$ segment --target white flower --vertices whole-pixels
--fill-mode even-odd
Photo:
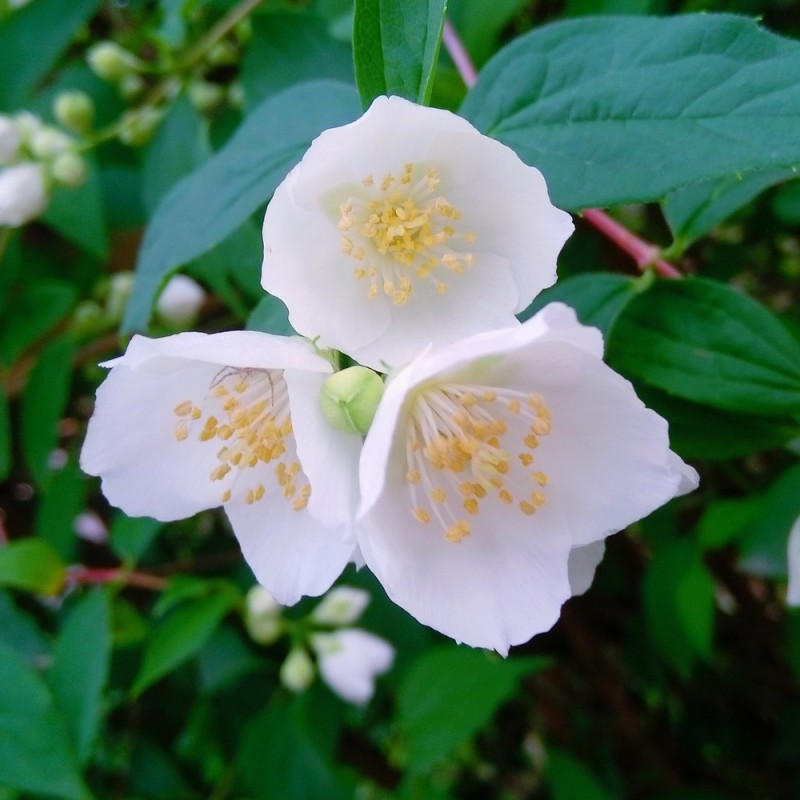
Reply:
[[[48,195],[43,171],[41,165],[30,163],[22,163],[0,170],[0,227],[19,227],[40,215],[48,204]]]
[[[603,539],[589,544],[573,548],[570,552],[568,562],[568,577],[571,595],[576,596],[584,594],[590,587],[593,581],[596,570],[604,555],[605,545]]]
[[[369,701],[374,693],[376,677],[386,672],[392,665],[394,658],[394,649],[389,643],[379,637],[359,629],[345,629],[330,633],[315,634],[311,638],[311,646],[317,653],[319,670],[323,679],[333,691],[346,701],[358,705],[362,705]]]
[[[438,352],[424,354],[389,381],[363,449],[360,468],[362,504],[357,533],[363,556],[391,598],[419,620],[462,642],[506,653],[510,645],[521,643],[553,626],[563,602],[572,595],[568,564],[573,549],[599,541],[697,485],[697,474],[669,450],[666,421],[642,405],[630,383],[602,363],[602,337],[597,330],[579,325],[571,308],[553,303],[522,326],[477,335]],[[590,565],[572,571],[576,591],[586,587]]]
[[[800,517],[798,517],[791,530],[788,540],[787,554],[788,558],[788,575],[789,579],[786,600],[788,606],[800,606]]]
[[[105,364],[113,368],[100,388],[80,461],[85,472],[102,477],[102,489],[109,501],[132,516],[147,515],[166,522],[222,505],[257,580],[282,604],[292,604],[304,594],[317,595],[327,590],[352,555],[352,513],[357,493],[357,465],[361,439],[335,431],[325,424],[318,407],[319,388],[332,367],[303,340],[247,331],[215,334],[185,333],[154,340],[135,336],[124,356]]]
[[[18,157],[20,148],[21,140],[17,127],[13,119],[5,115],[0,115],[0,166],[11,164]]]
[[[176,327],[190,324],[197,316],[205,300],[205,290],[195,281],[186,275],[176,274],[170,278],[158,299],[156,306],[157,314],[166,322]]]
[[[328,592],[312,613],[311,619],[318,624],[339,626],[352,624],[359,619],[372,598],[367,591],[347,586],[339,586]]]
[[[557,255],[574,228],[569,215],[551,206],[542,173],[524,164],[511,149],[479,133],[467,121],[447,111],[423,107],[397,97],[379,97],[358,121],[322,133],[276,191],[265,215],[263,230],[265,251],[262,278],[264,288],[287,303],[293,328],[304,335],[320,338],[322,345],[346,352],[365,365],[381,370],[383,364],[403,366],[428,343],[446,344],[480,331],[508,326],[537,293],[555,281]]]
[[[314,665],[307,651],[300,646],[292,649],[280,668],[279,675],[282,684],[292,692],[301,692],[308,688],[314,678],[315,672]]]

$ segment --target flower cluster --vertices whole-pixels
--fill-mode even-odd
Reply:
[[[565,600],[589,587],[607,537],[697,484],[697,475],[670,450],[666,422],[642,404],[630,383],[603,364],[601,333],[581,325],[568,307],[554,303],[523,324],[514,316],[556,278],[556,258],[573,227],[569,216],[551,205],[542,174],[450,112],[383,97],[354,123],[323,133],[275,193],[264,219],[263,287],[286,302],[292,325],[304,338],[285,338],[256,332],[184,333],[158,340],[135,337],[100,389],[82,457],[84,470],[102,477],[104,493],[126,512],[171,520],[221,504],[257,578],[282,605],[326,591],[348,562],[367,563],[393,600],[423,622],[459,641],[503,652],[553,625]],[[362,366],[339,372],[341,352]],[[323,677],[327,646],[317,643]]]
[[[394,649],[383,639],[353,626],[357,623],[370,601],[369,592],[346,586],[339,586],[328,592],[306,619],[290,620],[283,616],[281,606],[263,586],[256,585],[248,592],[245,624],[254,641],[266,645],[273,644],[286,634],[292,637],[293,644],[280,670],[281,682],[294,692],[304,691],[314,679],[315,665],[311,655],[316,656],[316,665],[324,682],[341,698],[355,705],[364,705],[374,694],[376,678],[389,670],[394,660]]]
[[[36,116],[27,112],[23,112],[14,116],[0,115],[0,227],[18,227],[38,217],[48,205],[51,186],[55,182],[72,188],[83,183],[86,177],[85,163],[77,151],[74,140],[60,129],[46,125]]]

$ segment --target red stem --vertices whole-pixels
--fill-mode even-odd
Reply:
[[[659,257],[659,248],[633,234],[600,209],[585,209],[582,217],[633,258],[639,269],[643,271],[650,267],[661,276],[667,278],[682,278],[681,273],[671,264]],[[445,20],[442,39],[445,47],[466,86],[471,89],[477,81],[478,73],[458,34],[449,20]]]
[[[120,568],[92,568],[77,566],[70,569],[70,579],[77,584],[94,585],[119,582],[130,586],[157,591],[163,591],[169,583],[166,579],[150,574],[130,571]]]

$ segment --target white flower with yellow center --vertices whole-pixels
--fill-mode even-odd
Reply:
[[[322,419],[318,396],[332,366],[305,341],[255,332],[229,332],[216,334],[186,333],[154,340],[135,336],[124,356],[105,364],[112,370],[100,388],[81,457],[83,470],[102,479],[102,490],[111,503],[133,516],[147,515],[166,522],[222,505],[256,578],[281,604],[293,604],[303,595],[317,595],[327,590],[353,554],[352,518],[357,498],[357,468],[361,438],[334,430]]]
[[[597,330],[579,325],[571,308],[553,303],[523,325],[473,336],[448,348],[423,354],[389,382],[362,450],[360,473],[362,504],[357,530],[363,556],[393,600],[424,623],[462,642],[503,652],[552,626],[565,599],[586,589],[603,550],[596,543],[697,485],[697,474],[669,449],[666,421],[640,403],[630,383],[602,363],[602,337]]]
[[[446,344],[481,331],[510,325],[537,293],[555,281],[557,255],[574,228],[569,215],[551,205],[541,172],[524,164],[511,149],[483,135],[463,119],[447,111],[422,107],[398,97],[379,97],[358,121],[323,133],[278,188],[266,212],[263,229],[265,251],[262,278],[263,287],[286,302],[294,329],[375,368],[406,364],[426,343]]]

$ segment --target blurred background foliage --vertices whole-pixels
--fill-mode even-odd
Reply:
[[[0,0],[0,113],[31,111],[49,125],[72,126],[87,175],[79,188],[57,186],[43,218],[20,230],[0,230],[0,632],[0,800],[114,798],[136,800],[358,798],[497,798],[717,800],[800,797],[800,612],[786,608],[787,536],[800,511],[799,414],[770,397],[718,403],[719,385],[658,373],[641,338],[652,318],[683,331],[689,363],[693,342],[721,336],[714,319],[692,316],[693,303],[724,310],[778,349],[799,335],[800,183],[780,169],[714,188],[689,187],[656,204],[614,208],[614,216],[645,239],[665,245],[682,270],[707,278],[691,291],[635,276],[629,259],[581,220],[561,260],[561,282],[540,300],[563,298],[606,332],[610,364],[633,379],[643,400],[669,418],[674,448],[701,470],[701,489],[608,541],[607,554],[589,593],[568,602],[555,629],[514,650],[508,660],[453,645],[395,608],[368,573],[349,569],[339,583],[367,590],[373,599],[358,625],[392,643],[397,657],[367,705],[347,704],[311,673],[294,684],[284,665],[316,601],[281,612],[284,634],[260,644],[247,625],[247,592],[254,581],[220,512],[173,524],[128,518],[108,505],[76,463],[103,360],[120,352],[123,314],[135,328],[165,281],[162,272],[130,306],[132,278],[144,232],[165,194],[192,172],[199,202],[226,208],[225,189],[200,169],[236,135],[256,146],[310,116],[336,125],[338,111],[297,106],[297,120],[280,116],[268,102],[288,88],[312,79],[354,83],[350,0],[294,2],[37,0],[24,4]],[[244,326],[288,333],[284,308],[259,288],[261,189],[256,187],[251,209],[210,249],[170,218],[158,231],[178,244],[165,257],[205,288],[199,304],[160,303],[148,329],[155,336],[193,325],[209,332]],[[759,17],[772,32],[800,35],[800,5],[794,0],[724,2],[648,0],[452,0],[447,13],[478,67],[514,38],[551,20],[594,14],[669,15],[695,11],[732,11]],[[431,104],[456,110],[467,90],[444,50],[435,74]],[[91,98],[92,120],[72,118],[56,102],[69,90]]]

